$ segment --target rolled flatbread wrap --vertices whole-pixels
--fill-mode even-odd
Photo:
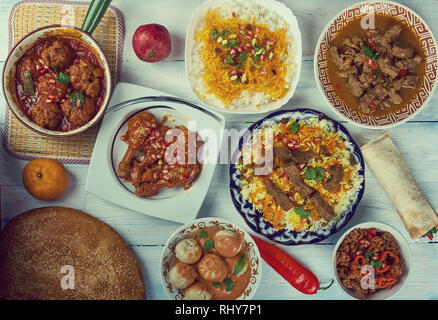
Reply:
[[[388,132],[384,132],[383,134],[361,147],[362,152],[365,160],[391,200],[398,212],[412,239],[415,240],[421,237],[431,230],[433,227],[438,225],[438,216],[425,197],[410,171],[404,158],[400,153],[393,142]]]

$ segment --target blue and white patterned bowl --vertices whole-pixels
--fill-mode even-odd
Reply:
[[[249,134],[256,129],[260,129],[267,125],[279,122],[284,118],[299,120],[315,117],[320,120],[325,119],[332,123],[335,130],[341,131],[347,143],[347,147],[353,154],[356,161],[361,167],[359,174],[363,178],[360,189],[353,200],[346,208],[338,219],[333,219],[325,228],[321,227],[314,231],[306,231],[298,232],[287,229],[276,230],[272,224],[265,220],[261,211],[256,209],[248,200],[243,198],[241,191],[240,178],[241,174],[239,169],[233,164],[239,156],[246,137],[246,135],[240,138],[239,144],[237,149],[232,156],[230,167],[230,190],[232,200],[236,208],[250,228],[257,233],[266,237],[272,241],[285,245],[311,244],[319,242],[339,231],[342,227],[346,225],[353,215],[364,193],[365,184],[364,161],[360,149],[347,130],[343,125],[320,112],[310,109],[296,109],[292,110],[279,110],[256,122],[250,126],[247,133]]]

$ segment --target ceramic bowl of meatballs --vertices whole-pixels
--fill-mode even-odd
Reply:
[[[248,300],[253,297],[260,282],[262,265],[259,251],[249,234],[232,223],[216,218],[202,218],[185,225],[178,229],[168,241],[162,253],[161,266],[162,284],[169,297],[176,300]]]
[[[79,29],[54,26],[48,26],[37,30],[24,37],[12,50],[6,61],[3,73],[3,82],[5,98],[14,115],[27,127],[40,134],[56,137],[75,135],[84,131],[96,124],[103,115],[111,94],[111,75],[108,63],[101,49],[95,40]]]
[[[398,231],[386,224],[375,222],[367,222],[355,226],[347,231],[338,241],[333,252],[333,265],[334,275],[340,287],[347,295],[356,299],[375,300],[388,299],[396,295],[407,282],[411,268],[412,262],[412,257],[408,243],[405,239]]]
[[[331,21],[322,33],[316,48],[314,70],[318,86],[324,98],[336,113],[344,119],[362,127],[381,129],[395,126],[411,119],[422,110],[431,97],[436,86],[437,58],[437,44],[431,30],[421,17],[408,8],[395,2],[378,1],[357,4],[345,10]]]

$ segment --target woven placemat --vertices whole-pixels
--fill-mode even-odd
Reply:
[[[40,135],[23,126],[10,111],[8,107],[5,107],[6,113],[3,140],[6,149],[15,157],[25,160],[30,160],[40,157],[54,158],[66,163],[89,164],[100,123],[80,135],[64,138],[53,138]],[[89,2],[79,2],[48,0],[25,0],[16,4],[11,11],[9,19],[9,50],[11,50],[14,44],[31,31],[43,26],[62,23],[81,27],[83,21],[89,5]],[[110,66],[115,84],[118,80],[121,68],[124,34],[124,23],[122,14],[116,7],[110,6],[93,35],[104,51]]]

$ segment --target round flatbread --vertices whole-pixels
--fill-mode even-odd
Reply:
[[[45,207],[32,210],[21,214],[10,221],[0,235],[0,294],[0,299],[145,299],[146,295],[142,273],[136,257],[122,237],[108,225],[86,213],[73,209],[61,207]]]

